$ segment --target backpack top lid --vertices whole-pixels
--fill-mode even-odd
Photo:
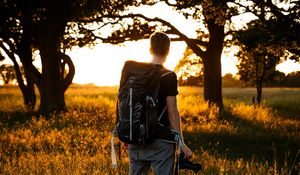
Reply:
[[[126,82],[128,78],[133,76],[138,75],[145,80],[147,80],[147,78],[154,76],[152,75],[158,73],[163,67],[163,66],[159,64],[149,63],[140,62],[129,60],[130,61],[126,61],[122,70],[122,74],[120,83],[120,87],[122,87]],[[149,82],[144,82],[147,83]]]
[[[123,72],[125,70],[128,72],[134,72],[138,73],[140,71],[141,73],[148,70],[157,69],[161,69],[162,67],[162,65],[161,64],[149,63],[143,62],[139,62],[131,60],[127,61],[126,61],[123,68]]]

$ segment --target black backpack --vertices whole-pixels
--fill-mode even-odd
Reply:
[[[118,95],[117,108],[117,113],[116,134],[121,141],[126,143],[133,144],[143,145],[148,144],[154,141],[158,136],[157,128],[160,126],[159,119],[163,114],[158,114],[158,96],[160,84],[160,80],[163,74],[166,74],[171,71],[166,71],[161,65],[149,63],[144,63],[132,61],[126,61],[124,67],[123,66]]]

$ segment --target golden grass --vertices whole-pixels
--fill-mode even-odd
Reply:
[[[117,87],[105,87],[83,86],[76,85],[70,88],[66,93],[67,112],[55,113],[47,120],[42,116],[27,112],[22,105],[22,98],[18,89],[13,87],[5,88],[0,88],[0,174],[128,174],[128,159],[125,148],[121,149],[122,159],[118,160],[119,166],[116,170],[111,169],[110,148],[111,133],[115,122],[115,103],[117,91]],[[300,149],[300,110],[292,103],[299,104],[292,100],[300,98],[299,89],[268,89],[266,93],[265,102],[263,106],[250,105],[248,101],[252,96],[253,89],[224,89],[224,97],[225,111],[221,112],[215,107],[209,108],[208,104],[202,100],[202,89],[194,87],[181,87],[178,99],[178,105],[182,118],[182,124],[186,142],[194,151],[195,155],[193,160],[201,163],[205,169],[198,174],[286,174],[290,172],[297,153]],[[293,113],[288,113],[288,117],[284,116],[286,106],[292,109]],[[285,99],[283,105],[276,103],[280,98]],[[193,174],[192,172],[181,170],[181,174]],[[300,165],[297,161],[296,166],[299,170]],[[116,143],[118,152],[118,140]]]

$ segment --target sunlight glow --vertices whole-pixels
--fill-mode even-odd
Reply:
[[[276,66],[276,69],[286,74],[286,75],[292,72],[299,71],[300,69],[300,64],[298,63],[294,63],[296,62],[292,60],[289,60],[285,61]]]
[[[122,46],[107,44],[100,44],[91,49],[85,48],[77,48],[68,53],[72,59],[74,63],[76,71],[75,76],[73,82],[80,84],[92,84],[104,86],[111,86],[118,85],[120,78],[121,70],[126,60],[131,60],[146,62],[151,61],[151,56],[149,50],[150,45],[148,40],[142,40],[135,42],[127,42]],[[185,49],[185,43],[179,42],[172,43],[170,53],[164,66],[169,69],[173,70],[178,62],[182,57]]]

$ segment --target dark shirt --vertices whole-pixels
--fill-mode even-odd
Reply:
[[[158,107],[158,115],[159,117],[166,106],[166,97],[169,96],[174,96],[178,95],[177,80],[177,76],[174,71],[164,70],[162,74],[169,72],[170,72],[161,78],[158,101],[159,102]],[[170,127],[170,123],[169,121],[167,109],[166,109],[160,121],[160,123],[166,126]]]

